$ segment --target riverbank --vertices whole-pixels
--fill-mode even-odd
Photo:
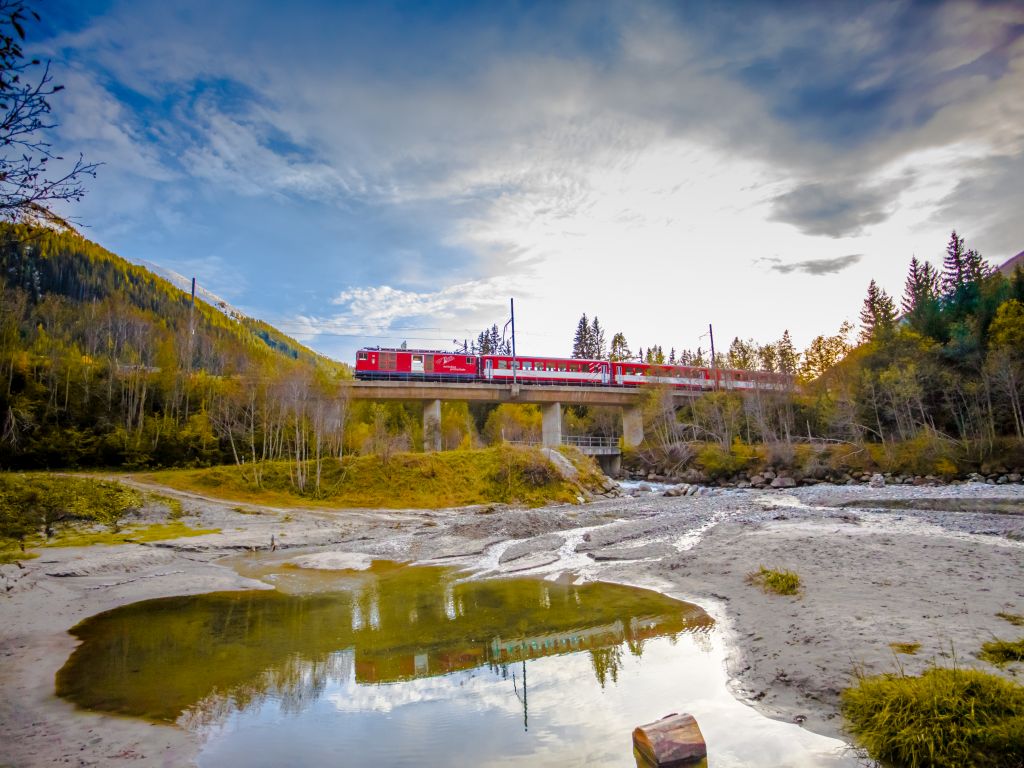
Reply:
[[[225,555],[274,544],[300,552],[340,552],[464,566],[482,573],[613,580],[649,587],[701,604],[721,623],[733,647],[728,666],[736,693],[763,712],[826,735],[842,736],[837,697],[857,667],[869,673],[895,670],[897,662],[913,674],[932,661],[996,670],[973,655],[992,637],[1015,638],[1021,633],[995,614],[1024,612],[1024,514],[1024,487],[966,484],[940,487],[811,486],[785,491],[730,490],[683,498],[643,494],[585,504],[526,509],[496,505],[450,510],[364,510],[270,509],[179,494],[187,520],[192,526],[221,529],[217,534],[147,544],[43,550],[38,559],[1,567],[7,590],[0,602],[0,765],[187,765],[199,748],[199,735],[183,729],[78,711],[53,695],[53,678],[75,645],[67,630],[85,616],[150,597],[268,586],[242,577],[216,561]],[[761,566],[797,571],[805,586],[796,598],[768,595],[746,582],[746,575]],[[894,643],[920,643],[917,655],[895,655]],[[977,511],[978,499],[1001,499],[996,512]],[[909,501],[921,509],[882,509]]]

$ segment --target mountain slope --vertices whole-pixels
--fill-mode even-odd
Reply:
[[[23,289],[32,303],[39,304],[48,296],[61,296],[73,302],[92,303],[110,300],[122,301],[158,321],[177,334],[187,334],[194,323],[195,349],[216,345],[217,339],[233,339],[251,348],[255,341],[277,354],[333,367],[338,365],[267,324],[247,317],[208,292],[197,291],[194,315],[188,290],[142,266],[131,263],[76,234],[57,232],[47,229],[2,225],[0,229],[0,272],[6,287]],[[175,275],[189,286],[187,278]],[[223,303],[219,307],[209,300]]]
[[[350,375],[347,367],[318,354],[268,324],[242,315],[234,316],[186,293],[165,279],[127,261],[76,234],[22,226],[0,225],[0,468],[199,465],[305,454],[307,434],[315,452],[322,447],[325,420],[337,410],[339,382]]]

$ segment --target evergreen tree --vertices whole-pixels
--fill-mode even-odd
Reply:
[[[1023,303],[1024,303],[1024,265],[1018,264],[1015,268],[1012,276],[1010,280],[1010,296]]]
[[[600,325],[597,316],[595,315],[590,326],[589,339],[588,356],[590,359],[603,360],[606,356],[606,343],[604,330]]]
[[[965,244],[964,239],[959,237],[954,229],[947,245],[943,266],[941,282],[943,294],[947,297],[952,297],[964,282],[965,268]]]
[[[676,351],[674,347],[671,347],[668,362],[669,365],[676,365],[677,361],[676,355]]]
[[[879,288],[875,280],[870,280],[867,295],[864,301],[860,316],[862,328],[861,339],[867,341],[877,336],[891,331],[895,325],[896,314],[893,300],[883,289]]]
[[[754,370],[757,366],[757,350],[756,346],[752,340],[746,341],[741,340],[739,337],[735,337],[731,343],[730,347],[726,356],[726,367],[733,369],[744,370]]]
[[[787,328],[775,346],[776,360],[779,372],[791,375],[794,375],[797,371],[799,360],[799,356],[795,349],[790,335]]]
[[[609,358],[612,361],[620,361],[629,360],[633,357],[626,339],[623,333],[618,332],[612,337]]]
[[[757,354],[760,369],[764,371],[773,373],[778,372],[778,357],[775,345],[770,343],[757,347]]]
[[[587,318],[586,314],[582,314],[578,323],[576,331],[574,335],[571,358],[584,359],[588,357],[591,343],[590,338],[591,328]]]

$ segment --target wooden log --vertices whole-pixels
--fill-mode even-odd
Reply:
[[[677,714],[673,713],[655,722],[635,728],[633,734],[634,754],[640,767],[664,768],[691,767],[706,765],[706,744],[695,718],[688,714]]]

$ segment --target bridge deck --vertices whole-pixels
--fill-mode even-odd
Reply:
[[[369,400],[448,400],[504,403],[508,402],[542,404],[560,403],[564,405],[624,406],[628,407],[637,405],[639,399],[647,390],[643,388],[567,386],[557,385],[511,385],[482,383],[442,382],[355,381],[351,386],[352,399]],[[682,399],[700,396],[700,391],[675,390],[673,396]]]

